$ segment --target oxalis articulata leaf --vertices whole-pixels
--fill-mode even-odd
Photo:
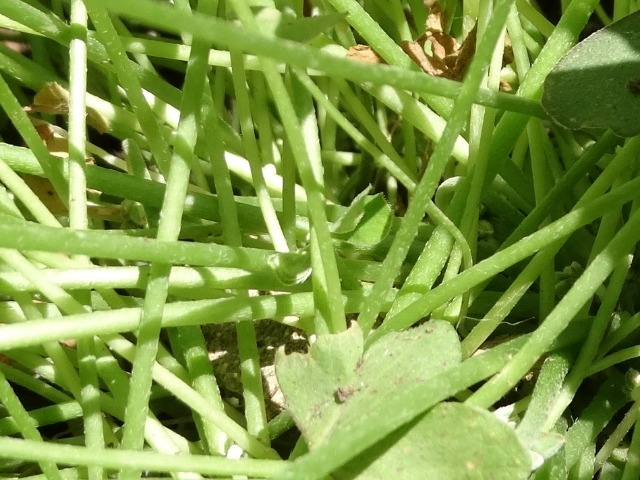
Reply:
[[[333,441],[332,450],[346,448],[337,439],[340,433],[357,430],[380,428],[371,416],[383,411],[386,417],[395,417],[407,407],[392,399],[394,392],[427,382],[443,371],[459,364],[461,360],[460,344],[456,332],[448,322],[430,321],[418,327],[401,332],[392,332],[365,349],[363,335],[357,324],[341,334],[320,336],[307,354],[293,353],[285,356],[281,350],[276,357],[276,375],[290,411],[311,451]],[[339,480],[385,480],[389,478],[443,480],[469,478],[504,480],[523,480],[529,476],[531,463],[528,452],[521,445],[514,430],[488,411],[453,402],[443,402],[407,424],[399,423],[397,428],[382,440],[332,471],[332,478]]]
[[[615,22],[593,34],[572,48],[558,63],[546,78],[542,103],[544,108],[554,121],[568,128],[574,129],[585,128],[600,128],[611,129],[617,134],[625,137],[634,136],[640,133],[640,12],[636,12]]]

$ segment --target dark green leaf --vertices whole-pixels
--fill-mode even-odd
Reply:
[[[640,133],[640,12],[636,12],[600,30],[578,44],[568,52],[552,70],[545,81],[542,102],[545,109],[556,122],[570,129],[589,128],[611,129],[619,135],[627,137]]]

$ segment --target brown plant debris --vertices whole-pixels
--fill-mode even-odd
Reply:
[[[372,48],[366,45],[359,44],[352,47],[350,47],[347,53],[347,57],[354,60],[365,63],[378,64],[382,64],[386,63]]]
[[[41,113],[56,115],[65,115],[68,113],[69,99],[69,92],[56,82],[48,82],[37,92],[31,105],[24,107],[25,111],[30,114]],[[96,110],[88,106],[87,109],[87,124],[95,129],[100,133],[105,133],[111,130],[108,120]]]
[[[444,13],[440,4],[436,1],[430,7],[429,15],[426,20],[426,30],[424,34],[412,41],[403,41],[400,45],[404,52],[427,74],[459,81],[463,78],[475,51],[477,31],[475,25],[461,44],[452,36],[444,31]],[[359,61],[376,64],[386,63],[369,45],[357,45],[349,49],[347,57]],[[509,40],[507,36],[505,43],[504,63],[508,64],[513,60]]]
[[[424,34],[412,42],[402,42],[401,47],[424,72],[431,75],[457,80],[462,79],[475,51],[476,43],[476,26],[471,30],[461,45],[456,39],[444,31],[444,14],[440,3],[436,2],[431,5],[429,14],[426,21],[426,30]]]

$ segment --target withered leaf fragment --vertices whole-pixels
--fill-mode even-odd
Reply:
[[[69,94],[62,86],[55,82],[49,82],[35,94],[33,103],[24,109],[29,113],[36,113],[36,112],[55,115],[68,113]]]
[[[385,64],[384,60],[369,46],[359,44],[352,47],[350,47],[347,53],[347,58],[366,63],[377,64]]]
[[[56,82],[48,82],[37,92],[31,105],[24,107],[25,112],[32,114],[35,113],[40,113],[56,115],[64,115],[68,113],[69,97],[68,91]],[[103,115],[91,107],[87,106],[87,124],[95,129],[100,133],[105,133],[111,130],[109,122]]]
[[[476,41],[476,26],[471,30],[461,45],[450,35],[443,30],[444,21],[442,8],[436,1],[430,8],[430,12],[426,21],[426,30],[424,34],[412,42],[402,42],[401,47],[424,72],[431,75],[457,80],[461,80],[475,51]],[[432,52],[428,55],[426,51]]]
[[[424,34],[412,41],[401,42],[400,46],[407,55],[428,75],[441,77],[458,81],[462,80],[476,49],[477,31],[477,26],[473,27],[461,44],[452,36],[444,30],[444,13],[439,3],[435,1],[429,8],[429,13],[425,22],[426,30]],[[357,45],[349,49],[346,57],[363,62],[377,64],[386,63],[369,45]],[[513,61],[511,46],[508,36],[506,35],[503,64],[507,64]],[[501,85],[501,90],[510,91],[510,85]]]
[[[407,42],[402,42],[401,47],[408,56],[426,73],[433,76],[445,76],[447,69],[446,65],[441,60],[434,56],[430,56],[425,53],[424,46],[424,42],[421,42],[419,38],[417,41]]]

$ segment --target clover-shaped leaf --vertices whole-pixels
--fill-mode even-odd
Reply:
[[[276,373],[288,407],[311,450],[330,440],[335,432],[376,427],[367,423],[369,412],[385,412],[392,417],[404,407],[393,400],[392,393],[429,380],[442,372],[459,364],[461,360],[460,344],[455,330],[448,322],[430,321],[408,331],[390,333],[371,345],[365,351],[362,333],[357,324],[341,334],[320,336],[307,355],[296,353],[286,356],[281,351],[276,358]],[[334,479],[386,480],[392,476],[408,479],[488,478],[510,480],[526,478],[531,470],[528,452],[520,445],[514,430],[487,411],[456,403],[442,403],[408,424],[400,423],[393,433],[332,473]]]

